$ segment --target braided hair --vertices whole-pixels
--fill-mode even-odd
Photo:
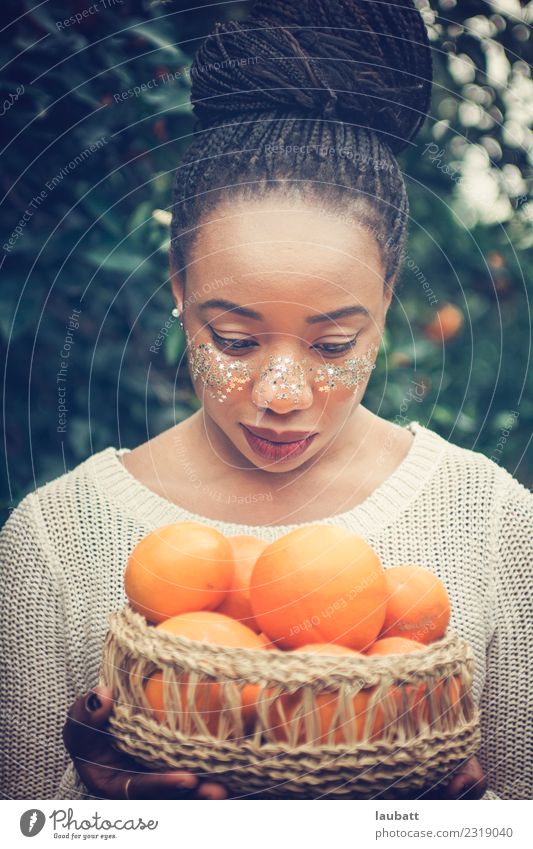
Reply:
[[[387,283],[393,280],[398,269],[407,226],[408,206],[406,189],[395,155],[410,143],[428,112],[431,87],[431,57],[425,25],[412,0],[256,0],[249,20],[219,23],[198,50],[191,70],[192,102],[199,125],[195,138],[176,171],[172,199],[171,251],[175,267],[184,273],[189,250],[205,217],[223,202],[261,197],[273,192],[313,201],[345,215],[352,214],[358,223],[369,228],[378,239]]]

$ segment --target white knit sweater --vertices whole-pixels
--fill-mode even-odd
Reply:
[[[89,797],[63,747],[61,733],[66,711],[74,699],[97,683],[108,613],[124,605],[123,573],[129,553],[140,538],[158,526],[185,519],[207,522],[227,534],[251,533],[270,542],[298,525],[252,526],[211,520],[185,510],[149,490],[127,471],[117,457],[125,451],[109,447],[24,498],[0,533],[0,561],[2,596],[0,715],[2,759],[1,790],[4,797],[19,799],[72,799]],[[414,443],[397,469],[371,496],[352,510],[323,519],[361,534],[377,550],[385,568],[409,561],[432,569],[447,586],[452,604],[451,627],[471,643],[475,657],[474,697],[481,709],[482,747],[478,754],[491,788],[484,798],[532,799],[533,793],[533,634],[531,533],[533,514],[533,496],[507,472],[480,454],[459,448],[413,422]]]

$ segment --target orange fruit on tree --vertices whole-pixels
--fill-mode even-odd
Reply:
[[[260,555],[253,569],[250,586],[250,596],[254,616],[262,631],[282,648],[289,649],[312,643],[334,643],[358,650],[363,650],[374,642],[384,621],[386,598],[385,572],[377,555],[366,541],[348,530],[327,524],[317,524],[292,530],[267,546]]]
[[[312,708],[305,714],[306,707],[302,701],[304,694],[303,689],[293,693],[279,695],[270,708],[271,733],[277,741],[300,745],[344,744],[354,739],[359,742],[363,736],[369,698],[375,687],[360,690],[353,698],[352,703],[354,717],[344,721],[335,717],[339,707],[339,691],[328,691],[315,694],[314,699],[317,712],[315,716]],[[358,656],[360,652],[335,644],[319,644],[315,643],[296,648],[295,652],[318,654],[336,656]],[[383,713],[378,705],[375,714],[370,740],[378,738],[383,726]],[[297,721],[296,741],[290,733],[290,724],[299,706],[303,713]],[[335,664],[333,659],[332,663],[333,669]],[[278,709],[282,708],[283,714]]]
[[[223,534],[207,525],[186,521],[166,525],[146,535],[135,547],[129,557],[124,576],[125,590],[131,606],[154,624],[184,612],[215,608],[220,604],[232,582],[235,569],[231,545]]]
[[[385,570],[385,576],[387,595],[385,619],[379,637],[403,637],[424,644],[428,644],[439,639],[445,634],[450,618],[450,600],[445,586],[435,574],[422,567],[410,564],[404,564]]]
[[[215,611],[199,611],[185,613],[171,618],[157,625],[158,629],[199,642],[228,647],[264,650],[264,643],[253,631],[243,624]],[[197,682],[195,686],[194,701],[196,710],[206,724],[210,733],[216,736],[222,707],[221,702],[220,685],[215,682]],[[157,720],[162,721],[165,716],[164,693],[164,672],[158,669],[148,679],[145,685],[145,694]],[[255,719],[255,705],[257,700],[258,686],[253,684],[247,684],[240,690],[242,714],[245,728],[249,727]],[[186,673],[180,678],[180,694],[183,714],[187,714],[185,707],[192,695],[189,691],[189,677]],[[177,723],[178,729],[182,726],[185,716],[180,716]]]
[[[464,316],[460,308],[452,304],[446,304],[437,311],[434,316],[424,329],[425,335],[434,342],[448,341],[454,338],[460,331],[464,323]]]
[[[260,554],[266,547],[268,543],[252,535],[236,535],[228,538],[232,548],[235,564],[235,569],[233,581],[222,603],[218,608],[219,611],[245,624],[257,633],[261,630],[255,621],[250,600],[250,579],[253,568]]]

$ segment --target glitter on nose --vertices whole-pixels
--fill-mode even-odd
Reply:
[[[302,365],[288,356],[270,356],[268,362],[259,375],[259,387],[257,391],[259,398],[265,394],[266,385],[272,390],[268,394],[274,396],[266,403],[271,403],[271,400],[289,400],[294,403],[298,403],[305,388],[306,384],[305,370]],[[307,370],[312,370],[312,367]]]

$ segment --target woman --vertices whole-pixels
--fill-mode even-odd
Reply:
[[[110,447],[25,498],[7,522],[1,537],[6,677],[2,692],[6,774],[2,792],[13,798],[225,798],[224,782],[182,773],[150,773],[111,749],[105,723],[111,708],[110,693],[96,687],[108,613],[124,605],[123,570],[129,553],[140,538],[158,526],[185,519],[206,522],[228,534],[249,533],[270,541],[300,524],[326,520],[365,536],[387,567],[410,561],[432,569],[447,586],[452,602],[451,626],[472,643],[476,663],[473,693],[481,711],[482,745],[478,755],[441,786],[427,788],[420,798],[531,798],[533,730],[527,716],[529,682],[533,669],[532,612],[528,594],[533,578],[528,544],[533,506],[531,495],[508,473],[481,455],[454,446],[414,421],[402,428],[371,413],[362,403],[380,344],[404,245],[408,211],[406,191],[395,156],[412,140],[429,108],[431,65],[425,25],[409,0],[389,6],[354,0],[256,2],[251,20],[219,26],[201,47],[192,70],[193,102],[202,126],[176,172],[172,229],[172,293],[186,336],[190,374],[202,407],[193,416],[131,451]]]

